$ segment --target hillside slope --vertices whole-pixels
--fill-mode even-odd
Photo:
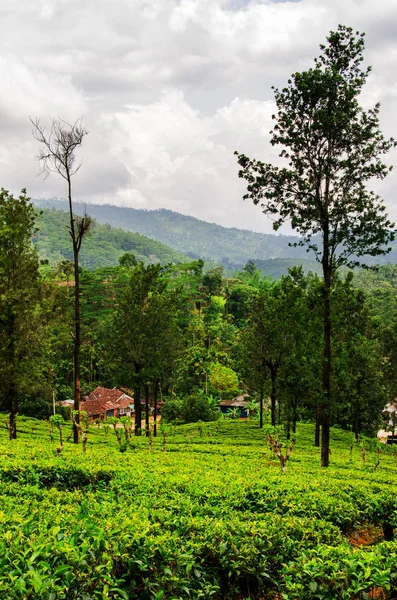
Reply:
[[[286,273],[290,266],[301,264],[306,272],[310,270],[319,274],[322,266],[314,260],[314,254],[301,247],[289,246],[299,239],[295,236],[265,234],[234,228],[227,228],[164,209],[150,211],[146,210],[106,205],[74,203],[76,214],[84,214],[85,210],[100,223],[106,223],[121,230],[139,233],[168,246],[185,257],[197,258],[223,265],[229,273],[241,268],[250,260],[254,261],[258,268],[268,275],[277,278]],[[397,240],[391,244],[392,251],[384,256],[367,256],[361,261],[370,266],[397,263]],[[55,199],[32,199],[37,206],[48,209],[54,207],[60,210],[68,211],[66,200]],[[111,263],[100,263],[104,266]]]
[[[119,257],[128,252],[133,253],[137,259],[147,263],[153,263],[186,262],[190,259],[182,253],[169,248],[163,244],[140,234],[114,228],[108,225],[95,222],[91,231],[83,243],[80,256],[80,265],[88,269],[117,265]],[[36,224],[39,229],[33,241],[37,246],[41,259],[47,259],[51,264],[66,260],[72,260],[72,247],[68,227],[68,214],[59,210],[42,209],[42,213],[37,217]]]
[[[208,223],[195,218],[163,209],[150,211],[110,205],[102,205],[75,203],[74,207],[76,214],[84,214],[85,210],[99,222],[108,224],[125,230],[138,232],[192,257],[218,262],[227,267],[236,268],[244,266],[248,260],[263,260],[283,258],[302,259],[315,258],[308,255],[304,248],[295,248],[287,245],[296,241],[297,237],[268,234],[263,234],[235,228],[226,228],[213,223]],[[67,203],[63,200],[52,199],[48,200],[32,200],[40,207],[55,207],[61,210],[67,210]]]

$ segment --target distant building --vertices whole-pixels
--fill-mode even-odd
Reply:
[[[393,435],[397,428],[397,401],[387,404],[382,412],[384,423],[384,429],[378,431],[377,436],[381,441],[386,442],[393,437],[397,439],[397,436]]]
[[[101,387],[97,387],[80,403],[80,410],[87,412],[87,416],[93,421],[97,419],[104,420],[110,417],[132,416],[134,413],[134,402],[133,398],[121,389],[116,388],[110,389]]]
[[[250,397],[247,393],[236,397],[231,400],[223,400],[219,403],[219,407],[221,412],[226,415],[235,409],[238,409],[240,418],[246,418],[249,416],[248,405],[249,404],[248,400]]]

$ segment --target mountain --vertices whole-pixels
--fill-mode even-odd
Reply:
[[[159,262],[163,264],[169,263],[186,262],[191,260],[182,253],[172,249],[159,242],[140,234],[114,228],[109,225],[94,222],[92,229],[83,242],[80,254],[80,262],[81,266],[91,270],[102,267],[117,265],[119,257],[128,252],[133,253],[137,259],[147,263]],[[33,240],[39,250],[40,258],[49,260],[52,264],[66,259],[72,261],[73,259],[71,241],[68,228],[69,221],[67,213],[53,209],[42,209],[41,213],[36,220],[38,231]]]
[[[74,206],[75,214],[83,215],[86,209],[87,213],[101,223],[107,223],[114,227],[128,231],[138,232],[162,243],[191,257],[214,261],[232,269],[241,268],[250,260],[289,259],[308,259],[309,256],[304,248],[293,248],[287,244],[297,242],[298,237],[269,234],[263,234],[235,228],[228,228],[164,209],[155,210],[151,211],[110,205],[83,204],[75,202]],[[68,207],[66,200],[52,199],[48,200],[32,200],[37,206],[44,208],[55,208],[67,211]]]
[[[270,234],[265,234],[234,228],[228,228],[164,209],[154,210],[145,210],[111,205],[87,204],[75,202],[74,207],[76,214],[82,215],[86,212],[100,223],[105,223],[119,229],[117,236],[122,236],[121,230],[139,233],[168,246],[167,252],[171,252],[170,248],[177,252],[177,256],[197,258],[223,265],[228,273],[240,269],[250,260],[254,261],[258,268],[268,275],[278,278],[294,265],[301,264],[306,271],[320,272],[321,266],[315,261],[313,253],[308,253],[305,248],[289,246],[298,241],[299,237]],[[365,257],[365,263],[371,266],[378,264],[397,263],[397,241],[391,244],[393,250],[385,256]],[[54,199],[33,199],[34,204],[42,208],[54,208],[68,212],[67,200]],[[169,260],[175,262],[175,256]],[[100,247],[97,252],[102,252]]]

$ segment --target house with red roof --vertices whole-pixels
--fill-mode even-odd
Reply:
[[[91,421],[98,419],[103,420],[112,417],[131,416],[134,412],[134,402],[133,398],[121,389],[116,388],[110,389],[102,387],[97,387],[81,402],[80,409],[86,412]]]

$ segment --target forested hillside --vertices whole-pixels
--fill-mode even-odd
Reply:
[[[304,248],[295,248],[287,245],[296,241],[297,237],[256,233],[251,231],[224,227],[164,209],[150,211],[110,205],[87,205],[75,202],[74,207],[76,214],[82,215],[86,211],[99,222],[109,224],[115,227],[129,231],[135,231],[166,244],[171,247],[192,257],[218,262],[227,267],[238,268],[243,266],[250,260],[263,260],[283,258],[294,259],[307,259],[309,255]],[[65,200],[52,199],[48,200],[33,200],[39,207],[53,207],[66,211],[68,206]]]
[[[215,262],[233,270],[243,267],[249,260],[253,260],[258,267],[266,274],[276,278],[287,273],[289,266],[302,265],[305,271],[319,272],[320,266],[316,263],[314,253],[308,253],[304,247],[289,246],[298,240],[296,236],[265,234],[234,228],[227,228],[164,209],[151,211],[110,205],[84,204],[76,202],[74,208],[76,214],[82,215],[86,212],[100,223],[106,223],[121,230],[137,232],[152,239],[157,240],[179,252],[191,257]],[[397,240],[392,243],[392,251],[385,256],[367,256],[362,261],[371,266],[378,264],[397,263]],[[54,199],[33,199],[36,205],[43,208],[56,208],[63,211],[67,210],[66,200]],[[258,208],[258,218],[262,216]]]
[[[133,253],[138,260],[147,263],[154,263],[185,262],[189,260],[185,255],[143,235],[116,229],[108,225],[95,222],[89,235],[82,246],[80,263],[82,267],[89,269],[117,265],[120,257],[127,252]],[[72,260],[73,256],[68,226],[69,222],[68,214],[59,210],[53,210],[43,209],[36,221],[38,231],[34,237],[34,242],[39,250],[40,258],[48,260],[52,264],[58,263],[64,260]]]

